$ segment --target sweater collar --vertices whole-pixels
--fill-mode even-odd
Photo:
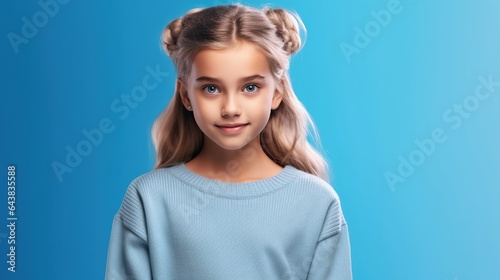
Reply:
[[[246,198],[258,196],[269,193],[286,186],[289,183],[297,176],[299,170],[290,165],[286,165],[279,173],[271,177],[248,182],[235,183],[233,182],[226,182],[205,177],[193,172],[186,167],[184,163],[181,163],[167,168],[173,175],[183,182],[204,192],[218,196],[234,198]]]

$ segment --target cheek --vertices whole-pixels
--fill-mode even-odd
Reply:
[[[261,122],[266,124],[270,116],[271,110],[271,101],[268,99],[263,99],[261,102],[253,104],[252,108],[249,108],[249,112],[257,119]]]
[[[258,108],[261,112],[265,112],[270,111],[272,106],[273,100],[273,94],[271,91],[267,91],[262,97],[258,103],[259,104]]]
[[[209,120],[214,117],[217,112],[214,111],[214,106],[211,106],[205,102],[201,102],[198,100],[194,100],[193,105],[197,109],[193,110],[194,117],[199,126],[202,122],[211,121]]]

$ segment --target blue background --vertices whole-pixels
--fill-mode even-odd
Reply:
[[[489,96],[480,100],[473,96],[482,76],[500,83],[500,3],[493,0],[467,1],[272,1],[272,6],[294,10],[301,16],[308,30],[306,46],[292,59],[290,72],[295,91],[315,120],[333,172],[332,184],[339,194],[350,229],[354,279],[424,279],[431,280],[500,279],[500,171],[500,86],[492,87]],[[159,37],[164,26],[190,9],[228,3],[223,1],[141,1],[73,1],[63,4],[43,22],[43,8],[35,1],[3,1],[0,9],[1,89],[1,157],[0,224],[7,224],[7,165],[15,164],[17,172],[16,214],[18,218],[16,230],[16,273],[7,272],[7,227],[0,225],[0,279],[103,279],[111,224],[130,180],[154,168],[154,151],[150,136],[151,124],[172,97],[176,73],[171,62],[159,47]],[[55,162],[65,164],[68,151],[87,139],[83,132],[98,129],[101,121],[107,118],[114,129],[102,137],[87,155],[59,180],[51,165]],[[111,105],[125,106],[120,95],[131,93],[148,74],[148,67],[167,73],[136,107],[118,113]],[[40,25],[36,33],[16,47],[9,40],[10,32],[22,36],[23,18]],[[426,155],[416,142],[431,138],[435,129],[442,131],[441,143],[432,140],[434,147]],[[386,178],[388,171],[402,180],[390,186]],[[375,22],[381,10],[392,10],[382,23]],[[464,104],[467,114],[460,115],[454,108],[455,104]],[[398,171],[405,161],[412,165],[413,172]],[[245,1],[241,3],[261,7],[260,1]],[[351,45],[351,55],[341,51],[345,45]],[[363,42],[359,29],[367,36]]]

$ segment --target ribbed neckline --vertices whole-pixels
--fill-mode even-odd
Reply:
[[[193,172],[186,167],[184,162],[177,165],[169,167],[168,170],[181,181],[204,192],[220,196],[234,198],[245,198],[263,195],[281,188],[285,186],[297,176],[297,169],[290,165],[286,165],[283,170],[279,173],[271,177],[254,181],[238,183],[221,181],[205,177]]]

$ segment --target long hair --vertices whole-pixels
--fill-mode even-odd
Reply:
[[[329,177],[328,163],[310,144],[307,139],[308,133],[312,132],[316,144],[321,147],[317,130],[309,114],[294,93],[288,72],[291,55],[296,53],[301,47],[300,28],[306,33],[303,22],[297,14],[280,8],[263,7],[261,10],[243,5],[239,4],[215,6],[203,9],[197,8],[189,11],[185,15],[170,22],[164,29],[162,36],[162,47],[172,60],[177,70],[179,79],[186,81],[196,54],[202,49],[221,50],[234,46],[242,40],[254,44],[266,55],[279,92],[284,97],[278,108],[271,111],[270,119],[260,135],[261,145],[267,156],[281,166],[290,165],[328,181]],[[152,137],[156,152],[156,162],[155,169],[167,167],[191,160],[201,151],[204,139],[202,131],[198,127],[192,114],[182,105],[179,88],[176,86],[173,98],[165,109],[154,122],[152,130]]]

